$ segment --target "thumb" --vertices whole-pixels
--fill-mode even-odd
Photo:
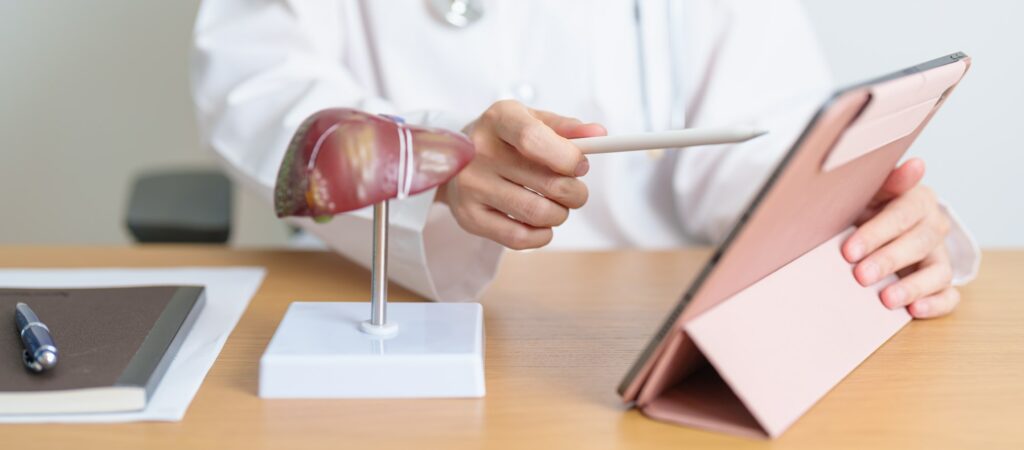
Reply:
[[[531,113],[554,131],[560,136],[567,139],[599,136],[603,136],[607,134],[606,130],[602,125],[595,123],[584,123],[575,118],[563,116],[543,110],[531,110]]]
[[[912,158],[896,168],[889,175],[873,199],[871,203],[876,204],[887,202],[892,199],[899,196],[915,187],[923,179],[925,172],[925,166],[924,161],[918,158]]]

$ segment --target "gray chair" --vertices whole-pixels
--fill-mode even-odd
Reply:
[[[230,179],[217,170],[166,170],[142,174],[133,181],[126,217],[126,226],[135,240],[140,243],[208,243],[223,244],[228,241],[231,229],[232,203]]]

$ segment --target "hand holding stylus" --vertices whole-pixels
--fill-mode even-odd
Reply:
[[[605,128],[596,124],[585,124],[577,120],[544,111],[533,110],[515,101],[506,100],[495,103],[463,130],[474,144],[476,154],[472,161],[454,178],[438,189],[437,201],[447,204],[460,227],[468,232],[491,240],[512,249],[539,248],[552,240],[552,227],[560,225],[568,218],[569,210],[583,206],[588,198],[587,186],[579,179],[589,171],[589,162],[580,149],[566,139],[600,136],[606,134]]]
[[[467,232],[490,239],[512,249],[522,249],[542,247],[552,240],[552,228],[561,225],[568,217],[570,210],[584,206],[588,197],[587,186],[579,179],[589,171],[588,154],[683,147],[745,141],[764,133],[758,130],[737,128],[693,129],[620,136],[606,136],[606,130],[600,125],[529,108],[517,102],[508,100],[495,103],[464,130],[474,144],[476,156],[457,176],[438,189],[437,200],[447,204],[459,225]]]

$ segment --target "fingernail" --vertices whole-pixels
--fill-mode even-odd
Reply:
[[[850,262],[855,262],[860,260],[864,256],[865,250],[865,245],[858,240],[853,242],[849,247],[850,250],[849,255],[852,261]]]
[[[890,309],[894,309],[905,305],[906,293],[904,289],[897,285],[895,285],[888,288],[884,291],[884,296],[883,303]]]
[[[577,166],[575,170],[575,177],[579,177],[583,176],[587,174],[589,170],[589,162],[587,159],[583,159]]]
[[[861,280],[860,280],[862,285],[867,286],[872,284],[877,280],[879,273],[879,267],[875,264],[870,262],[866,262],[861,264],[860,268]]]

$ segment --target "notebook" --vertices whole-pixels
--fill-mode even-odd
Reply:
[[[143,410],[196,319],[205,301],[205,288],[197,286],[146,286],[139,287],[73,289],[0,289],[0,414],[98,413]],[[25,368],[21,356],[23,346],[14,324],[15,306],[19,301],[28,304],[48,327],[59,351],[59,360],[56,368],[40,373],[34,373]]]

